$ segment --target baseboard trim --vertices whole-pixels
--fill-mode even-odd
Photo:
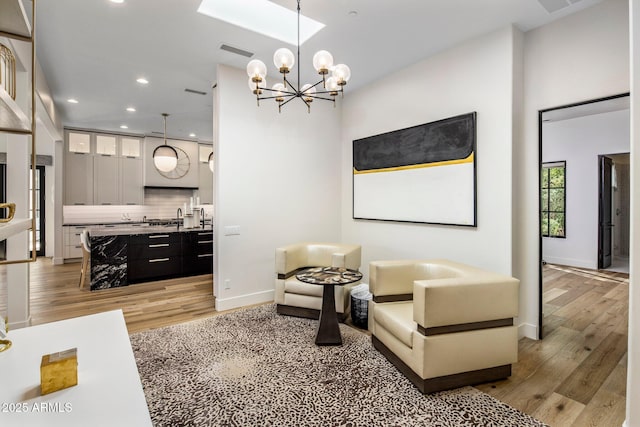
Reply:
[[[223,311],[242,307],[246,306],[274,301],[275,290],[269,290],[260,292],[227,298],[216,297],[215,302],[215,307],[216,311]]]
[[[590,260],[578,259],[555,257],[543,256],[544,260],[546,263],[566,266],[570,266],[580,268],[597,269],[597,262],[594,266],[594,261]]]
[[[8,325],[9,331],[17,329],[25,328],[31,326],[32,321],[30,315],[29,318],[25,320],[17,322],[9,322]]]
[[[64,258],[60,257],[53,257],[52,260],[53,265],[60,265],[64,264]]]
[[[535,325],[526,323],[522,323],[518,325],[518,337],[519,339],[524,337],[535,340],[539,340],[538,327]]]
[[[506,378],[511,375],[511,365],[505,365],[472,371],[432,378],[424,379],[419,376],[384,344],[376,337],[372,335],[372,345],[379,351],[419,389],[424,394],[432,393],[440,391],[452,389],[464,386],[490,382]]]

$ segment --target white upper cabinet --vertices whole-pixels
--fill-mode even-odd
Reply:
[[[78,153],[91,154],[91,134],[88,133],[74,132],[69,131],[67,135],[68,135],[68,151],[72,153]]]
[[[67,148],[65,158],[64,205],[121,205],[142,204],[144,195],[142,157],[142,138],[85,131],[68,130],[66,134],[67,138]]]
[[[112,135],[96,135],[96,154],[102,155],[113,156],[117,156],[117,137]]]
[[[141,156],[141,140],[136,138],[125,137],[121,137],[121,151],[120,155],[123,157],[138,158]]]
[[[209,156],[213,151],[213,147],[208,145],[199,145],[199,161],[202,163],[208,163]]]

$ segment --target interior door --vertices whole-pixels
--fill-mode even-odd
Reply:
[[[599,231],[598,268],[603,269],[611,266],[612,242],[612,174],[613,162],[611,158],[604,156],[599,156],[600,163],[599,172]]]

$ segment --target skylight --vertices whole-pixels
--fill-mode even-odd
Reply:
[[[198,12],[203,14],[264,35],[295,46],[297,45],[297,11],[291,10],[267,0],[203,0],[198,8]],[[300,19],[300,41],[301,45],[322,29],[325,25],[301,14]]]

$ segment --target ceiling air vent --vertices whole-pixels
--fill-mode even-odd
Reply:
[[[571,5],[568,0],[538,0],[539,2],[545,9],[548,13],[553,13],[557,11],[567,7]]]
[[[220,45],[220,49],[228,52],[247,57],[252,57],[254,54],[250,52],[237,48],[224,44]]]
[[[185,88],[185,92],[201,95],[206,95],[206,92],[201,91],[187,88]]]

